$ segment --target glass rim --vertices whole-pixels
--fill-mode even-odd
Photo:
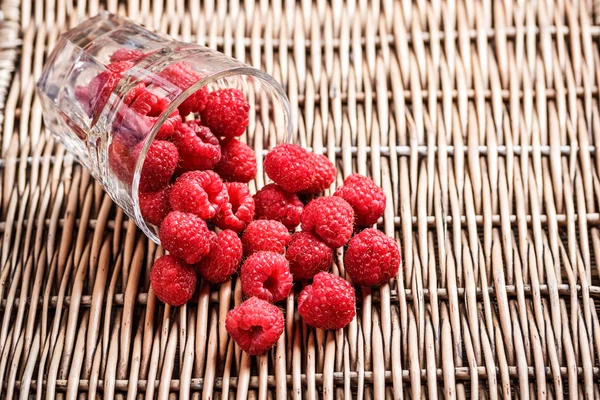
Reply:
[[[282,100],[284,115],[284,120],[286,124],[286,141],[289,142],[293,134],[293,128],[291,118],[291,109],[288,98],[281,84],[270,75],[263,71],[245,64],[241,64],[207,75],[177,95],[174,99],[161,114],[144,140],[143,146],[135,166],[131,188],[134,215],[137,220],[142,222],[140,228],[151,240],[160,245],[160,240],[154,230],[150,228],[141,213],[139,201],[139,184],[142,168],[149,148],[162,125],[171,114],[187,99],[203,87],[225,78],[237,76],[249,76],[257,78],[272,88],[275,92]]]

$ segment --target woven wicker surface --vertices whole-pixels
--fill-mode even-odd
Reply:
[[[589,0],[531,1],[454,0],[376,1],[241,1],[131,0],[127,2],[3,0],[0,27],[0,102],[2,113],[0,296],[0,397],[94,398],[180,397],[295,398],[464,398],[477,394],[491,398],[600,398],[600,279],[599,159],[596,149],[600,140],[599,83],[600,2]],[[293,294],[284,305],[287,327],[275,350],[259,358],[244,355],[228,337],[223,324],[228,309],[242,300],[238,282],[219,287],[200,286],[198,299],[182,308],[164,307],[148,289],[148,268],[162,251],[141,234],[91,178],[45,131],[34,85],[58,33],[102,9],[114,10],[150,27],[186,40],[201,42],[269,72],[284,84],[292,105],[295,133],[303,144],[336,160],[339,184],[351,171],[371,175],[386,191],[389,202],[380,229],[399,240],[404,260],[399,276],[383,288],[358,290],[358,316],[344,331],[326,332],[306,327],[295,312]],[[274,145],[274,132],[264,132],[258,123],[246,139],[258,152]],[[340,251],[333,271],[345,275]],[[266,182],[260,166],[254,190]]]

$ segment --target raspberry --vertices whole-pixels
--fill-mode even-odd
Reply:
[[[353,232],[353,227],[354,213],[351,206],[342,198],[329,196],[330,197],[320,197],[310,202],[304,209],[301,218],[301,226],[304,231],[311,232],[328,246],[334,248],[340,247],[347,243],[351,237]]]
[[[110,62],[129,61],[137,61],[145,55],[142,51],[134,49],[118,48],[110,57]]]
[[[278,253],[284,254],[286,246],[290,240],[290,234],[286,227],[280,222],[272,220],[257,220],[250,223],[247,227],[242,236],[242,241],[244,248],[244,254],[247,256],[259,251],[272,251]]]
[[[229,202],[224,204],[214,221],[216,225],[222,229],[231,229],[238,233],[244,230],[248,224],[253,220],[255,207],[253,199],[248,188],[245,184],[237,182],[225,182],[229,198]]]
[[[214,169],[221,177],[225,181],[230,181],[247,183],[256,177],[257,167],[256,157],[253,150],[247,145],[236,139],[231,139],[221,142],[221,160],[215,165]]]
[[[281,310],[277,307],[255,297],[245,301],[239,306],[228,312],[225,323],[226,330],[241,349],[251,355],[258,355],[265,352],[275,345],[284,330],[284,319]]]
[[[364,230],[350,240],[344,258],[344,263],[347,272],[355,284],[366,286],[381,285],[387,282],[398,273],[400,262],[400,252],[396,242],[393,238],[387,236],[377,229],[370,228]]]
[[[218,235],[211,238],[210,245],[210,251],[196,266],[199,274],[203,279],[215,283],[220,283],[225,281],[231,277],[237,270],[242,259],[243,253],[242,242],[234,231],[230,230],[223,230]]]
[[[214,218],[222,207],[228,200],[227,189],[217,174],[213,171],[191,171],[184,174],[176,180],[171,193],[170,199],[171,205],[174,210],[191,213],[205,220]]]
[[[309,153],[300,146],[291,144],[281,144],[272,149],[265,158],[264,163],[265,172],[274,182],[278,184],[286,191],[296,193],[308,189],[312,184],[314,177],[314,166],[309,157]]]
[[[177,166],[178,154],[176,146],[168,141],[155,140],[150,145],[146,154],[140,177],[139,187],[142,192],[149,191],[156,191],[165,187],[169,182]],[[142,141],[134,151],[134,155],[139,154],[143,145]],[[134,156],[133,159],[137,160],[138,156]]]
[[[140,84],[131,89],[124,101],[129,107],[124,106],[120,111],[114,125],[115,130],[121,131],[125,129],[133,132],[136,137],[143,139],[150,129],[157,123],[159,118],[163,111],[165,111],[169,104],[168,100],[153,93],[147,90],[143,84]],[[176,109],[161,125],[155,137],[156,140],[165,140],[170,139],[174,132],[181,124],[181,117]]]
[[[118,135],[112,136],[112,142],[109,147],[108,152],[108,160],[111,172],[120,180],[130,185],[133,175],[133,171],[135,164],[135,159],[131,152],[131,148],[128,144],[125,139]]]
[[[166,255],[159,258],[155,261],[150,273],[150,277],[151,285],[157,297],[163,302],[173,306],[180,306],[186,303],[193,296],[196,286],[197,280],[196,273],[193,266],[186,264],[181,260],[169,255]]]
[[[241,136],[244,132],[249,122],[248,118],[250,106],[246,100],[243,92],[237,89],[220,89],[209,94],[207,100],[205,108],[201,112],[202,122],[217,136],[231,138]]]
[[[340,277],[326,272],[320,272],[315,276],[312,284],[305,287],[300,294],[298,298],[298,313],[301,315],[305,322],[314,327],[327,330],[332,329],[342,329],[350,323],[356,314],[355,305],[356,301],[354,288],[347,281]]]
[[[298,280],[305,279],[312,279],[314,275],[322,271],[327,271],[333,263],[333,250],[325,244],[317,239],[313,234],[306,232],[297,232],[292,235],[287,249],[286,256],[290,265],[290,270],[294,278]]]
[[[123,61],[119,62],[115,62],[107,65],[106,69],[93,78],[88,85],[88,97],[89,103],[86,108],[92,112],[92,127],[96,123],[108,99],[121,79],[124,73],[133,67],[134,63],[130,61]]]
[[[383,215],[386,204],[386,197],[382,189],[375,184],[372,179],[363,176],[358,174],[352,174],[345,179],[344,184],[335,191],[334,196],[339,196],[348,202],[354,209],[357,225],[361,227],[367,227],[376,224],[378,219]]]
[[[336,172],[335,166],[333,164],[326,156],[319,154],[309,153],[309,157],[313,165],[314,171],[314,175],[312,183],[308,188],[302,191],[302,193],[319,193],[330,187],[335,180]]]
[[[195,264],[210,251],[210,232],[207,227],[205,221],[193,214],[177,211],[173,211],[167,215],[160,227],[159,236],[163,248],[169,252],[174,256],[182,259],[189,264]]]
[[[202,79],[202,76],[197,72],[186,62],[180,62],[169,66],[162,70],[159,76],[175,85],[183,91],[187,89]],[[203,110],[206,104],[208,93],[207,89],[203,87],[188,97],[178,108],[180,115],[184,117],[193,112],[199,112]]]
[[[279,221],[285,225],[290,231],[300,224],[300,218],[303,208],[303,204],[296,194],[286,192],[278,184],[268,184],[258,191],[254,196],[256,211],[256,219],[269,219]]]
[[[285,299],[291,290],[293,283],[292,275],[290,274],[288,260],[281,254],[268,251],[259,251],[248,257],[241,268],[241,278],[242,290],[245,296],[249,297],[254,296],[273,303]]]
[[[190,121],[181,125],[178,130],[173,133],[173,141],[176,145],[179,151],[179,169],[185,171],[212,169],[221,158],[221,150],[218,139],[214,136],[208,128],[200,125],[198,121]]]
[[[159,226],[167,215],[172,211],[169,199],[171,191],[171,186],[167,186],[166,188],[155,192],[141,192],[139,195],[139,205],[141,213],[144,219],[152,225]]]

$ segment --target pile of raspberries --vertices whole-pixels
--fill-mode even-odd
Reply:
[[[181,306],[193,297],[199,277],[214,284],[225,282],[238,273],[246,301],[229,312],[226,319],[226,329],[241,349],[252,355],[264,353],[277,342],[284,329],[284,318],[281,309],[273,304],[286,299],[295,281],[312,281],[300,293],[297,299],[299,313],[306,323],[319,329],[342,329],[355,317],[356,300],[354,288],[350,282],[329,272],[333,264],[335,250],[345,246],[344,264],[347,275],[354,284],[365,286],[383,285],[397,274],[401,260],[397,242],[373,227],[384,213],[386,198],[382,190],[369,178],[356,174],[349,175],[332,196],[318,196],[331,186],[336,177],[336,167],[326,156],[310,153],[298,145],[281,143],[267,154],[264,161],[265,172],[273,182],[252,195],[247,185],[255,176],[257,169],[256,156],[250,147],[237,139],[246,131],[250,107],[242,91],[235,89],[221,89],[210,92],[202,89],[186,99],[161,127],[146,155],[139,182],[139,206],[144,219],[158,228],[161,245],[169,253],[156,260],[150,273],[151,288],[160,300],[172,306]],[[141,83],[126,95],[127,103],[109,151],[109,164],[116,177],[126,182],[131,179],[141,144],[131,146],[129,138],[154,123],[168,104]],[[80,90],[80,97],[92,109],[107,98],[107,86],[116,85],[126,68],[118,63],[132,63],[142,55],[134,51],[116,51],[111,60],[118,66],[111,69],[85,92]],[[163,78],[184,89],[202,78],[187,64],[183,62],[168,67],[162,74]],[[126,140],[119,140],[124,131]]]

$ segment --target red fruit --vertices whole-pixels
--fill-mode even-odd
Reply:
[[[183,91],[187,89],[201,80],[202,76],[197,72],[186,62],[180,62],[169,66],[162,70],[159,76],[175,85]],[[203,110],[206,104],[208,93],[207,89],[203,87],[190,96],[178,107],[180,115],[184,117],[193,112],[199,112]]]
[[[310,159],[308,152],[300,146],[292,144],[281,144],[272,149],[266,156],[264,162],[265,173],[276,183],[280,185],[285,191],[296,193],[308,189],[312,185],[314,177],[314,166]]]
[[[213,168],[221,158],[221,150],[218,139],[214,136],[208,128],[200,125],[198,121],[190,121],[180,125],[179,129],[175,131],[172,138],[179,151],[179,169],[183,171],[204,170]]]
[[[366,286],[381,285],[387,282],[397,274],[401,262],[399,249],[395,240],[376,229],[370,228],[364,230],[350,240],[344,258],[344,264],[347,272],[355,284]]]
[[[226,330],[241,349],[251,355],[258,355],[263,353],[270,349],[276,343],[283,332],[284,328],[284,319],[281,310],[277,307],[255,297],[245,301],[239,306],[228,312],[225,323]]]
[[[272,220],[257,220],[250,223],[247,227],[242,236],[242,241],[244,248],[244,254],[247,256],[259,251],[270,251],[282,254],[285,254],[285,249],[291,237],[286,227],[280,222]]]
[[[111,172],[120,180],[127,184],[131,183],[136,160],[132,153],[132,149],[124,139],[115,135],[113,138],[108,150],[108,160]]]
[[[166,188],[155,192],[140,192],[139,197],[139,205],[142,216],[148,223],[159,226],[167,215],[172,211],[169,199],[171,190],[171,186],[167,186]]]
[[[300,294],[298,298],[298,312],[302,317],[306,323],[314,327],[327,330],[332,329],[342,329],[350,323],[356,314],[355,305],[356,301],[354,288],[347,281],[340,277],[326,272],[320,272],[315,276],[312,284],[305,287]]]
[[[314,175],[312,183],[308,189],[301,191],[304,193],[319,193],[330,187],[333,182],[334,182],[336,174],[336,170],[334,165],[325,155],[309,153],[309,157],[313,165],[314,171]]]
[[[110,62],[129,61],[137,61],[145,55],[142,51],[134,49],[118,48],[110,57]]]
[[[205,221],[193,214],[177,211],[173,211],[167,215],[160,226],[159,237],[161,241],[162,247],[174,256],[182,259],[189,264],[195,264],[210,251],[210,244],[211,234],[207,227]]]
[[[212,171],[191,171],[184,174],[176,180],[171,193],[170,199],[171,205],[174,210],[188,212],[206,220],[214,218],[222,207],[229,200],[227,189],[217,174]]]
[[[157,259],[154,264],[150,273],[150,279],[152,288],[159,300],[172,306],[181,306],[191,299],[195,291],[197,279],[194,267],[185,263],[181,260],[169,255],[165,255]]]
[[[210,252],[196,265],[198,272],[203,279],[215,283],[220,283],[225,281],[231,277],[237,270],[242,259],[243,253],[242,242],[234,231],[230,230],[222,230],[219,234],[212,237],[210,243]]]
[[[130,61],[122,61],[108,64],[105,70],[101,72],[91,80],[88,86],[88,99],[89,103],[86,108],[91,111],[92,122],[92,126],[95,124],[110,96],[126,71],[130,70],[133,67],[134,63]]]
[[[286,256],[290,265],[290,270],[295,280],[308,279],[312,279],[317,273],[329,270],[333,262],[333,250],[328,246],[319,240],[312,234],[308,232],[297,232],[292,235],[287,249]]]
[[[344,184],[335,191],[334,196],[339,196],[348,202],[354,209],[356,220],[356,224],[361,227],[366,227],[374,225],[383,214],[386,206],[386,197],[382,189],[375,184],[372,179],[363,176],[358,174],[352,174],[345,179]]]
[[[237,182],[225,182],[229,198],[229,202],[223,204],[221,210],[217,215],[215,219],[215,224],[222,229],[231,229],[238,233],[244,230],[248,224],[253,220],[255,208],[254,201],[247,186],[245,184]]]
[[[230,138],[241,136],[244,132],[249,122],[248,118],[250,106],[241,90],[228,88],[214,91],[208,96],[205,108],[201,112],[203,124],[209,127],[216,136]]]
[[[342,247],[352,237],[353,229],[354,213],[351,206],[342,198],[329,196],[330,197],[321,197],[312,201],[305,207],[301,217],[301,226],[304,231],[311,232],[328,246],[334,248]]]
[[[224,181],[235,182],[241,182],[246,183],[253,179],[256,175],[257,167],[256,157],[252,148],[236,139],[231,139],[221,142],[221,160],[215,165],[214,169],[221,177]]]
[[[167,186],[177,166],[178,154],[176,146],[168,141],[158,140],[154,140],[151,144],[146,154],[140,177],[139,188],[141,192],[150,191],[157,191]],[[143,145],[142,141],[133,152],[139,155]],[[132,158],[136,161],[138,156]]]
[[[115,124],[114,128],[120,131],[127,129],[131,131],[139,138],[143,139],[153,126],[157,123],[160,116],[167,108],[169,104],[168,100],[153,93],[147,90],[142,83],[133,88],[126,96],[124,103],[130,105],[121,108],[120,113]],[[156,140],[165,140],[170,139],[174,132],[181,124],[181,117],[176,109],[161,125],[155,137]]]
[[[249,297],[254,296],[273,303],[285,299],[291,290],[293,283],[292,275],[290,274],[288,260],[281,254],[268,251],[259,251],[248,257],[241,268],[241,278],[242,290],[245,296]]]
[[[300,224],[300,218],[303,208],[303,204],[296,194],[284,191],[278,184],[268,184],[254,195],[256,219],[266,219],[279,221],[285,225],[290,231]]]

